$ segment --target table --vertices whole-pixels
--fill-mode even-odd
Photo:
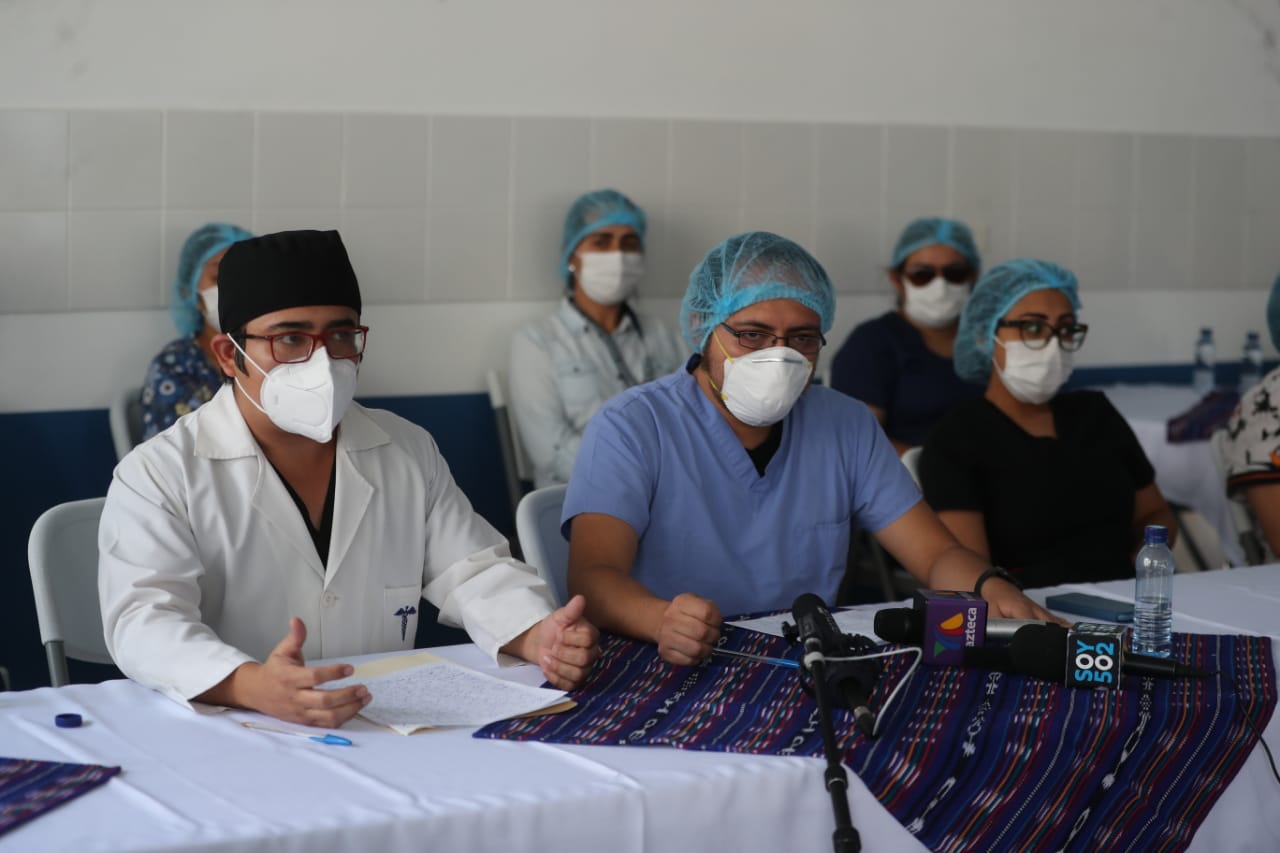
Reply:
[[[403,738],[357,719],[342,729],[357,745],[334,747],[242,729],[236,721],[255,717],[242,711],[200,716],[128,681],[0,694],[0,756],[123,765],[125,771],[110,782],[0,837],[0,852],[39,850],[339,851],[458,850],[543,850],[676,851],[687,850],[830,851],[831,810],[819,759],[687,752],[663,748],[589,747],[472,739],[469,730],[431,732]],[[1280,565],[1175,576],[1175,630],[1280,636]],[[1280,850],[1279,790],[1260,748],[1255,750],[1197,833],[1192,850]],[[850,778],[850,806],[865,849],[903,851],[924,849],[870,795],[855,776]],[[470,645],[434,650],[449,658],[531,684],[541,679],[532,666],[498,670]],[[1032,591],[1038,600],[1057,591],[1080,591],[1131,599],[1132,582],[1118,581]],[[80,712],[88,723],[79,730],[54,728],[54,713]],[[1269,744],[1280,747],[1280,711],[1264,731]]]
[[[1231,565],[1240,566],[1246,562],[1231,515],[1223,477],[1219,472],[1208,440],[1171,444],[1167,440],[1166,424],[1169,419],[1190,409],[1201,398],[1190,387],[1170,385],[1121,385],[1100,388],[1129,424],[1156,472],[1156,483],[1167,500],[1185,505],[1201,513],[1217,533],[1223,555]]]

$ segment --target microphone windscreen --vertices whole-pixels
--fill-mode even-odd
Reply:
[[[889,608],[876,611],[874,618],[874,631],[880,638],[890,642],[920,645],[923,635],[923,615],[911,608]]]
[[[1017,629],[1010,643],[1009,649],[1014,671],[1061,684],[1065,682],[1068,630],[1056,624],[1030,624]]]

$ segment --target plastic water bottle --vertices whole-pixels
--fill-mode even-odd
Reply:
[[[1193,390],[1198,394],[1203,396],[1213,390],[1215,386],[1215,367],[1216,351],[1212,329],[1208,327],[1203,327],[1200,332],[1200,336],[1195,349],[1195,358],[1192,379]]]
[[[1248,331],[1244,346],[1241,367],[1239,389],[1242,393],[1260,382],[1262,378],[1263,368],[1263,354],[1258,331]]]
[[[1147,525],[1144,534],[1144,545],[1135,559],[1136,589],[1133,640],[1133,650],[1139,653],[1164,657],[1170,656],[1172,649],[1172,595],[1174,568],[1174,558],[1168,546],[1168,532],[1166,527],[1159,525]]]

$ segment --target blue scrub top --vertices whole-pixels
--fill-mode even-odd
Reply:
[[[568,538],[572,517],[586,512],[612,515],[633,527],[639,540],[632,576],[665,600],[687,591],[714,600],[725,615],[790,608],[797,595],[810,591],[832,603],[846,566],[851,523],[875,531],[893,522],[922,498],[870,410],[863,403],[821,386],[810,386],[785,418],[781,443],[762,477],[720,411],[702,392],[693,376],[682,370],[627,391],[603,406],[587,426],[570,481],[562,515],[562,531]]]

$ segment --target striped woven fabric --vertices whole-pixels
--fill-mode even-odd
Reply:
[[[1120,691],[1070,689],[1019,675],[960,668],[917,669],[883,719],[874,742],[855,732],[850,714],[837,708],[836,726],[845,761],[890,812],[925,845],[935,850],[1182,850],[1258,740],[1245,715],[1262,731],[1277,705],[1275,672],[1269,638],[1175,634],[1175,658],[1221,674],[1209,679],[1168,681],[1128,676]],[[482,728],[475,736],[581,744],[662,745],[688,749],[780,755],[822,756],[816,707],[793,670],[753,661],[717,657],[698,667],[675,667],[659,660],[655,646],[605,635],[603,656],[587,684],[572,695],[580,707],[568,713],[505,721]],[[725,648],[762,655],[798,657],[798,649],[781,638],[730,628],[721,639]],[[891,657],[870,701],[876,710],[908,670],[908,656]]]
[[[32,819],[62,803],[88,791],[120,772],[120,767],[49,762],[22,759],[0,758],[0,835],[15,827]]]

